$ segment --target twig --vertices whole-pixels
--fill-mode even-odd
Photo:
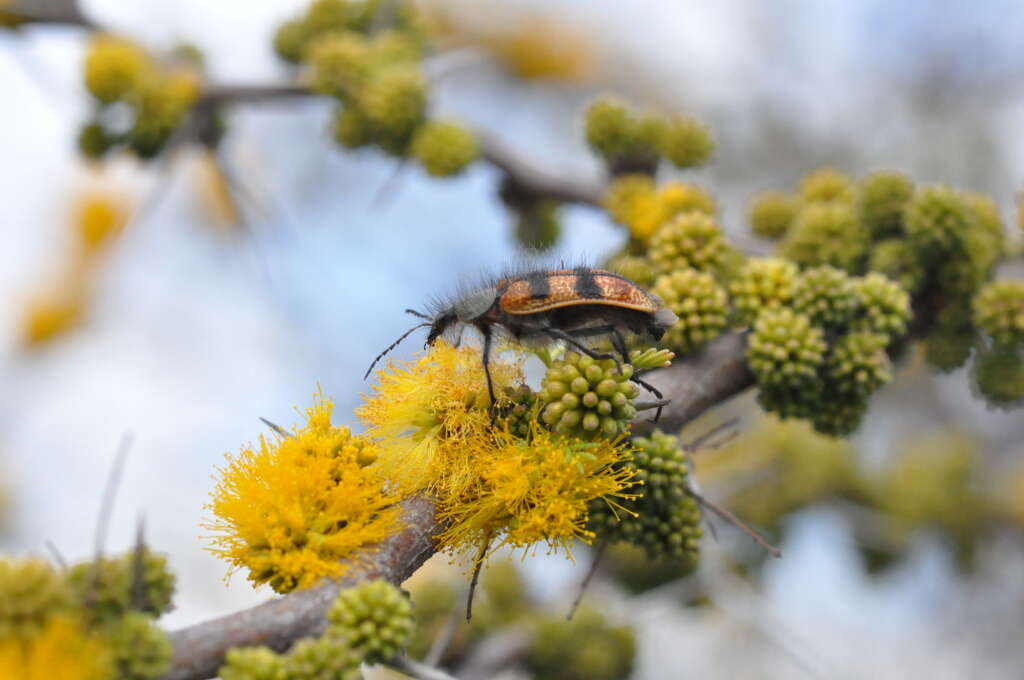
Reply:
[[[99,584],[102,568],[101,563],[114,505],[126,458],[131,442],[131,435],[127,433],[122,437],[115,455],[102,496],[94,538],[94,559],[90,575],[90,584],[85,597],[86,609],[90,608],[94,600]]]
[[[686,489],[687,494],[693,498],[701,505],[707,508],[724,520],[735,526],[750,537],[767,551],[775,558],[781,558],[781,551],[766,540],[760,534],[729,511],[715,504],[702,495],[691,489]]]
[[[473,572],[469,587],[466,606],[466,620],[470,621],[472,617],[472,608],[475,592],[486,554],[492,538],[492,532],[489,531],[481,545],[480,549],[475,559]]]
[[[430,649],[424,658],[424,663],[432,666],[436,666],[441,662],[457,631],[460,623],[460,618],[457,606],[453,607],[444,626],[432,642]]]
[[[132,577],[132,600],[134,609],[142,611],[145,606],[145,555],[146,549],[144,536],[145,528],[145,518],[139,517],[136,533],[136,540],[133,554]]]
[[[593,557],[590,566],[583,580],[580,585],[578,592],[572,603],[566,618],[567,621],[571,621],[577,610],[581,602],[588,587],[596,573],[607,546],[607,542],[603,541],[598,544]]]
[[[99,30],[99,26],[82,13],[76,0],[67,0],[57,3],[58,8],[43,6],[38,1],[30,3],[29,0],[22,0],[10,3],[2,10],[13,15],[27,23],[40,24],[57,24],[77,26],[91,30]]]
[[[276,433],[281,436],[287,438],[293,436],[289,432],[282,427],[274,423],[263,417],[258,418]]]
[[[456,678],[440,669],[426,663],[420,662],[405,656],[399,656],[387,662],[385,665],[401,672],[417,680],[457,680]]]
[[[52,555],[56,563],[61,570],[66,570],[68,566],[66,561],[62,554],[56,546],[51,540],[47,539],[45,545]]]
[[[725,430],[737,426],[741,420],[737,417],[726,421],[714,427],[695,439],[683,445],[683,449],[689,453],[694,453],[702,449],[703,444]]]

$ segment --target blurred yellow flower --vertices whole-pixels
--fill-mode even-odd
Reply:
[[[85,254],[98,252],[120,234],[127,222],[128,212],[125,202],[111,193],[100,190],[90,190],[81,195],[76,206],[73,225]]]
[[[29,639],[10,638],[0,639],[0,678],[7,680],[107,680],[114,675],[111,652],[100,638],[87,634],[76,620],[65,617],[52,618],[39,634]]]
[[[695,211],[713,215],[717,209],[714,199],[707,191],[693,184],[672,181],[655,188],[653,180],[645,175],[627,174],[616,179],[609,186],[602,200],[603,206],[613,220],[627,228],[633,238],[639,241],[647,241],[659,227],[673,217],[684,212]]]
[[[29,347],[39,347],[72,329],[80,323],[85,314],[85,299],[80,290],[70,288],[63,291],[58,291],[50,295],[42,296],[30,301],[25,311],[22,323],[22,343]]]
[[[236,456],[228,456],[228,465],[221,469],[209,508],[217,518],[203,526],[214,531],[212,552],[227,560],[234,569],[245,567],[253,584],[267,583],[279,593],[310,586],[325,577],[340,577],[362,549],[368,548],[401,529],[399,499],[371,465],[378,455],[374,443],[353,435],[348,428],[331,425],[333,403],[319,395],[312,407],[306,410],[307,422],[291,436],[260,437],[259,447],[246,447]]]

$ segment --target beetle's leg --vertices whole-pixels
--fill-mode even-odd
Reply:
[[[589,357],[596,360],[603,360],[610,359],[614,361],[618,364],[618,358],[612,354],[600,353],[582,344],[571,334],[557,328],[542,328],[539,332],[564,341]]]
[[[494,393],[492,379],[489,364],[492,341],[492,335],[490,329],[484,325],[478,328],[483,336],[483,343],[482,358],[490,403],[489,407],[491,420],[493,425],[497,410],[497,405],[496,398]]]
[[[657,388],[643,380],[635,376],[632,379],[632,380],[654,394],[659,400],[663,400],[663,395]],[[663,405],[659,405],[653,418],[648,422],[656,423],[659,421],[662,411]]]

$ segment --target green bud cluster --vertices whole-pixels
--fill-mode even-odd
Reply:
[[[303,639],[296,643],[289,652],[285,660],[285,668],[287,680],[361,680],[362,676],[359,667],[363,659],[361,654],[350,648],[348,640],[343,636],[330,632],[316,639]]]
[[[137,611],[154,616],[158,616],[170,610],[175,587],[175,576],[168,570],[166,557],[148,550],[143,551],[141,558],[141,582],[136,584],[136,555],[134,551],[130,551],[121,556],[102,559],[99,563],[87,562],[72,566],[67,573],[68,583],[80,601],[87,603],[98,620],[105,621],[120,618],[130,611]]]
[[[917,189],[906,205],[904,217],[907,234],[918,250],[932,262],[960,251],[972,222],[970,207],[961,195],[949,187],[941,186],[930,186]]]
[[[414,135],[411,150],[412,156],[418,160],[428,174],[437,177],[447,177],[459,174],[478,156],[479,150],[475,136],[463,127],[452,123],[435,121],[430,121],[423,125]]]
[[[532,643],[526,653],[524,662],[534,678],[558,678],[562,680],[625,680],[632,674],[636,652],[636,638],[632,627],[611,625],[598,611],[588,608],[582,608],[567,622],[563,618],[547,617],[538,619],[533,625]]]
[[[172,646],[166,634],[154,621],[153,617],[139,612],[128,612],[106,626],[104,632],[111,645],[118,674],[120,680],[146,680],[159,677],[168,670],[172,655]]]
[[[199,95],[201,66],[194,65],[165,66],[132,42],[115,36],[101,34],[94,37],[86,54],[83,76],[86,88],[94,98],[96,105],[95,115],[80,129],[78,139],[80,151],[89,158],[98,159],[118,146],[124,146],[141,158],[152,158],[161,152],[171,136],[183,122]],[[120,104],[129,114],[127,118],[109,115],[110,106]]]
[[[843,173],[833,168],[821,168],[806,175],[799,185],[799,194],[802,200],[808,203],[828,203],[832,202],[851,203],[854,199],[854,188],[850,178]]]
[[[0,639],[16,637],[30,637],[41,631],[48,619],[70,609],[73,603],[72,594],[62,576],[43,560],[34,559],[16,560],[0,559]]]
[[[819,369],[824,363],[825,354],[828,347],[822,329],[814,326],[806,315],[796,313],[791,308],[765,309],[755,321],[749,341],[747,354],[749,366],[762,389],[777,389],[801,391],[815,388]]]
[[[906,290],[910,294],[916,294],[925,283],[927,272],[912,244],[902,238],[890,238],[878,242],[873,247],[870,253],[867,270],[883,274]]]
[[[321,36],[330,33],[350,32],[360,34],[368,34],[374,27],[374,20],[381,7],[380,0],[314,0],[301,15],[284,23],[278,28],[273,41],[275,51],[282,60],[295,64],[302,62],[311,43]],[[389,27],[402,35],[405,39],[418,45],[422,31],[421,21],[415,7],[409,2],[392,3]]]
[[[348,647],[357,652],[369,663],[386,661],[399,653],[409,641],[413,630],[412,606],[408,598],[396,587],[385,581],[366,581],[341,592],[328,612],[329,632],[342,636],[347,639]]]
[[[536,394],[526,385],[506,388],[507,405],[500,410],[498,416],[511,433],[522,439],[526,439],[530,436],[531,416],[536,403]]]
[[[973,306],[975,324],[998,344],[1009,346],[1024,345],[1024,280],[1007,279],[989,283],[974,297]]]
[[[872,272],[854,280],[854,292],[862,315],[854,324],[857,329],[885,335],[894,340],[905,334],[912,315],[909,295],[905,290],[882,274]]]
[[[680,353],[694,352],[719,335],[727,326],[728,302],[726,293],[710,274],[687,267],[658,277],[652,292],[661,298],[665,305],[679,317],[678,321],[668,330],[663,339],[663,344]]]
[[[545,199],[537,201],[529,201],[522,205],[513,207],[517,217],[514,234],[516,239],[521,246],[528,251],[541,252],[548,250],[554,246],[561,232],[561,222],[559,216],[559,202]]]
[[[225,662],[218,671],[218,675],[221,680],[283,680],[287,677],[285,660],[283,656],[266,647],[240,647],[227,650]]]
[[[606,269],[622,275],[645,288],[650,288],[654,284],[657,277],[653,263],[649,258],[637,255],[632,255],[627,252],[623,252],[609,258],[605,265]]]
[[[796,217],[786,236],[779,245],[778,254],[802,266],[831,265],[855,273],[859,272],[867,255],[869,245],[868,234],[862,223],[858,221],[853,205],[849,202],[836,200],[828,202],[817,202],[806,204]]]
[[[867,332],[852,332],[839,340],[833,348],[826,369],[837,392],[843,396],[866,400],[875,390],[891,381],[891,363],[885,350],[889,342],[889,336]]]
[[[799,203],[782,192],[764,192],[754,197],[749,210],[749,219],[752,231],[762,237],[775,240],[785,236],[793,222],[799,210]]]
[[[752,323],[759,313],[766,309],[778,309],[791,303],[794,296],[799,273],[797,267],[789,261],[778,258],[751,258],[744,265],[729,286],[732,304],[741,322],[747,324]]]
[[[661,156],[678,168],[690,168],[706,162],[715,147],[707,128],[692,118],[672,116],[637,115],[618,99],[608,96],[603,96],[594,101],[587,109],[584,116],[585,137],[590,147],[616,171],[641,168],[652,172]]]
[[[713,272],[726,262],[727,254],[730,249],[714,217],[703,212],[691,211],[677,215],[660,226],[651,237],[649,255],[660,275],[682,269],[691,268],[706,272]]]
[[[695,568],[699,558],[699,543],[702,535],[700,509],[696,502],[687,492],[689,485],[689,472],[686,457],[676,438],[655,430],[650,437],[638,437],[633,440],[634,452],[625,466],[635,472],[635,477],[641,484],[636,490],[638,498],[622,501],[620,508],[611,509],[605,502],[595,502],[590,509],[590,527],[601,539],[611,543],[624,542],[644,549],[650,559],[662,559],[669,558],[686,565],[689,570]]]
[[[878,171],[865,177],[860,181],[857,202],[857,209],[860,220],[870,233],[873,241],[899,235],[903,230],[903,210],[914,190],[914,186],[910,179],[900,172],[890,171]]]
[[[979,352],[973,364],[973,382],[977,389],[989,404],[1001,408],[1015,408],[1024,404],[1024,349],[1001,345]]]
[[[597,360],[570,350],[561,360],[553,361],[542,380],[542,388],[538,394],[542,406],[541,420],[556,432],[588,439],[598,436],[613,437],[625,431],[636,413],[634,402],[639,393],[637,386],[630,380],[634,371],[632,364],[623,364],[620,369],[612,359]]]
[[[828,329],[842,328],[848,324],[857,310],[858,302],[854,292],[853,280],[845,271],[827,265],[806,270],[798,277],[794,290],[793,307],[796,311],[809,317],[813,324]]]

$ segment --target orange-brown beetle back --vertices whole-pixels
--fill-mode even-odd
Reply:
[[[512,315],[529,315],[564,307],[586,304],[599,304],[651,313],[657,312],[662,306],[660,302],[630,280],[606,270],[577,268],[573,269],[538,271],[519,278],[502,280],[497,286],[502,292],[498,301],[503,312]]]

